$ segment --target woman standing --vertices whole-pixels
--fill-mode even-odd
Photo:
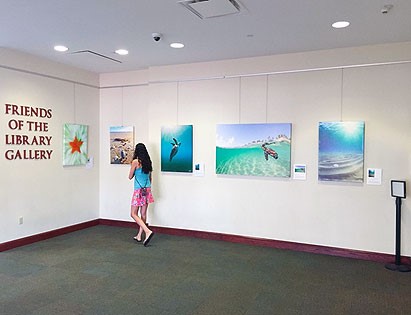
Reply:
[[[145,235],[144,246],[147,246],[154,234],[146,225],[147,213],[148,204],[155,202],[151,190],[151,185],[152,179],[151,175],[152,171],[152,163],[146,147],[143,143],[138,143],[135,148],[133,159],[130,170],[129,175],[130,180],[134,178],[134,191],[131,204],[131,216],[139,226],[138,232],[134,239],[138,242],[142,242],[142,234],[144,230]],[[139,209],[141,214],[141,219],[138,215]]]

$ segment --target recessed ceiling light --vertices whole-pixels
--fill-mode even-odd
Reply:
[[[128,50],[123,49],[119,49],[115,51],[116,54],[123,55],[127,55],[129,53]]]
[[[344,28],[350,25],[350,22],[346,21],[336,21],[338,22],[334,22],[332,25],[333,28]]]
[[[176,43],[172,43],[171,42],[170,47],[175,48],[183,48],[184,46],[184,44],[175,42]]]
[[[56,45],[55,47],[54,45],[54,50],[58,51],[59,52],[64,52],[68,51],[68,47],[61,45]]]

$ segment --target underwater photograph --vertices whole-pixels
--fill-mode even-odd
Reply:
[[[363,182],[364,178],[364,137],[365,123],[362,121],[349,121],[345,122],[319,122],[319,147],[318,170],[318,179],[322,181],[335,181],[358,182]]]
[[[217,125],[216,133],[216,174],[238,175],[259,176],[286,177],[290,177],[291,171],[291,123],[270,123],[266,124],[221,124]]]
[[[161,171],[168,172],[186,172],[193,173],[193,125],[176,125],[174,126],[165,126],[161,128]]]

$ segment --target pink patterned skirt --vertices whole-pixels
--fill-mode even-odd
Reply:
[[[152,188],[148,187],[147,186],[145,196],[142,192],[142,189],[140,189],[134,190],[131,203],[132,206],[142,206],[146,204],[152,203],[154,202],[154,198],[152,194],[151,189]]]

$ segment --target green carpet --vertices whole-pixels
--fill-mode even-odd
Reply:
[[[411,314],[411,273],[399,273],[386,270],[382,264],[357,260],[200,239],[156,234],[147,248],[131,239],[136,234],[133,229],[104,226],[102,225],[0,253],[0,315],[19,314],[60,315],[71,314],[130,314],[159,315],[170,314],[185,315],[221,314],[225,315],[288,314]]]

